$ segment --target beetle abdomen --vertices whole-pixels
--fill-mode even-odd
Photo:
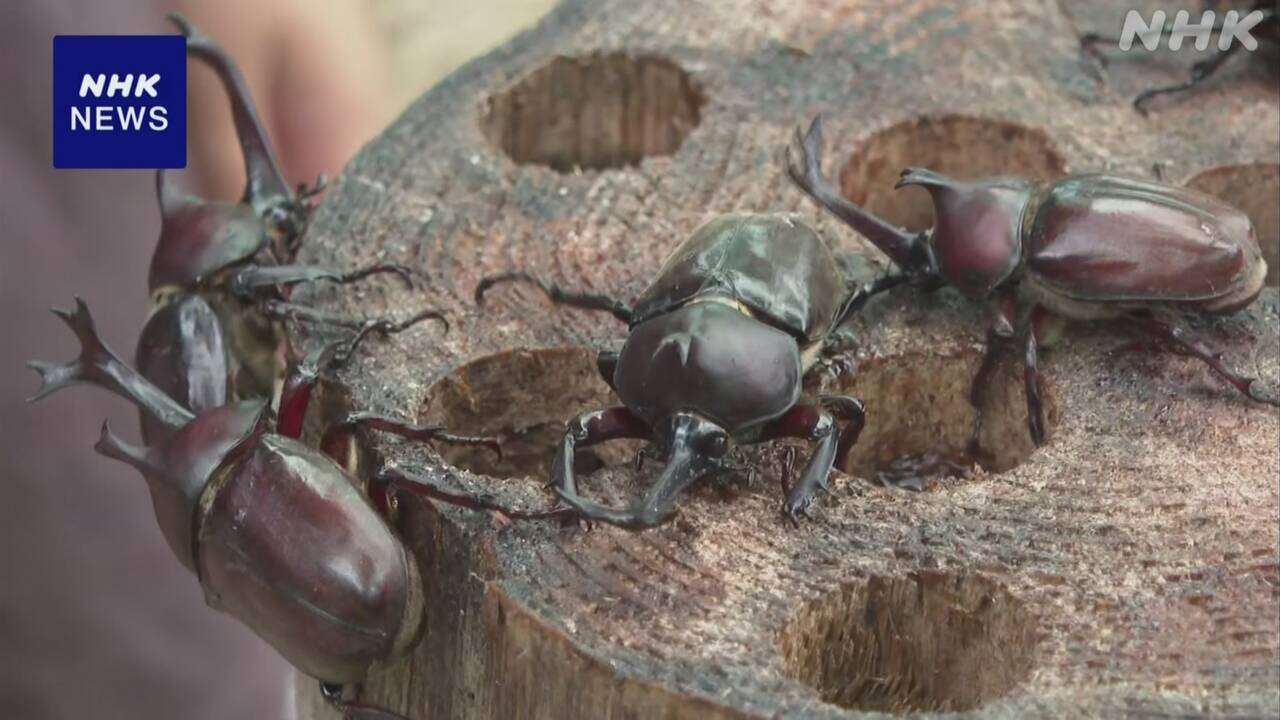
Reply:
[[[371,664],[404,648],[416,633],[421,602],[417,573],[408,554],[359,491],[331,461],[298,442],[281,436],[265,435],[241,458],[224,468],[202,514],[197,543],[199,575],[209,605],[233,615],[253,629],[301,671],[330,682],[356,681],[364,676]]]
[[[1037,282],[1068,297],[1095,302],[1192,302],[1207,310],[1228,309],[1248,303],[1260,291],[1266,271],[1252,224],[1244,213],[1212,197],[1190,190],[1139,180],[1101,175],[1066,177],[1049,188],[1036,213],[1028,243],[1027,268]]]
[[[720,215],[703,225],[671,254],[660,271],[634,304],[634,324],[644,322],[698,297],[717,296],[742,303],[768,322],[806,340],[814,340],[827,331],[844,293],[844,283],[833,255],[815,231],[795,216],[779,214],[737,214]]]

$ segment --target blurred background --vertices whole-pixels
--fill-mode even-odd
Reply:
[[[31,358],[65,361],[76,353],[71,335],[47,308],[69,306],[76,294],[89,301],[105,341],[129,358],[147,312],[146,272],[159,227],[151,171],[56,171],[51,168],[51,38],[58,34],[137,34],[171,32],[163,13],[178,9],[227,49],[241,66],[291,183],[310,182],[321,172],[335,175],[352,155],[413,100],[450,71],[534,23],[553,3],[549,0],[220,0],[17,0],[0,4],[0,70],[7,95],[0,107],[0,323],[9,338],[0,344],[0,717],[27,720],[96,718],[102,720],[288,718],[286,666],[273,650],[233,620],[205,608],[197,582],[171,555],[155,523],[145,485],[133,469],[97,456],[91,448],[105,417],[136,441],[136,415],[125,402],[88,387],[29,406],[23,401],[39,384],[24,363]],[[210,72],[193,66],[190,74],[188,187],[211,198],[237,199],[243,187],[243,174],[225,97]]]

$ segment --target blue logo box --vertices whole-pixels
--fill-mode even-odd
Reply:
[[[60,35],[53,38],[53,167],[58,168],[182,168],[186,166],[186,79],[185,38],[179,35],[111,36]]]

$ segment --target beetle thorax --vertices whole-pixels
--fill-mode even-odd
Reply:
[[[791,407],[799,396],[802,370],[798,346],[794,337],[757,320],[734,303],[702,298],[635,326],[621,352],[614,379],[620,397],[629,408],[654,425],[677,412],[691,412],[710,419],[733,435],[775,418]]]
[[[968,181],[956,180],[925,170],[908,170],[898,185],[921,185],[931,194],[934,203],[935,224],[928,237],[939,272],[946,281],[968,296],[981,299],[989,295],[993,289],[1012,275],[1021,260],[1024,217],[1031,200],[1032,186],[1022,179],[1002,178]]]

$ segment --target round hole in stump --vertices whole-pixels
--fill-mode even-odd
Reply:
[[[860,142],[840,172],[841,190],[846,197],[895,224],[917,232],[933,225],[933,208],[928,193],[921,188],[893,189],[905,167],[922,167],[960,179],[1000,176],[1017,176],[1032,179],[1053,179],[1065,173],[1065,162],[1043,131],[1007,121],[956,115],[937,117],[926,116],[905,121],[879,131]]]
[[[500,440],[504,454],[500,460],[488,449],[439,444],[435,445],[450,464],[487,476],[508,478],[533,477],[541,481],[549,480],[552,462],[563,435],[566,422],[583,411],[602,409],[620,402],[601,378],[595,364],[595,352],[584,348],[556,348],[533,350],[516,350],[480,357],[460,367],[433,385],[428,393],[422,423],[439,424],[456,433],[495,436]],[[612,442],[577,452],[574,469],[585,475],[603,466],[628,462],[633,457],[637,442]]]
[[[852,709],[891,712],[968,710],[1006,694],[1031,674],[1037,638],[1034,619],[1023,602],[996,582],[981,575],[926,571],[902,577],[871,577],[865,581],[848,585],[807,603],[785,626],[779,636],[785,674],[816,689],[825,701]]]
[[[1280,199],[1280,165],[1272,163],[1250,164],[1221,166],[1199,173],[1185,184],[1189,187],[1217,197],[1239,208],[1247,214],[1255,226],[1263,255],[1268,264],[1267,285],[1280,286]]]
[[[981,352],[966,350],[944,355],[925,351],[864,359],[855,371],[841,376],[822,392],[851,395],[862,400],[866,407],[866,426],[851,451],[844,470],[859,477],[870,478],[905,458],[919,458],[930,454],[967,465],[966,453],[975,417],[968,393],[982,358]],[[988,471],[1003,472],[1020,464],[1036,450],[1028,431],[1026,402],[1018,353],[1008,352],[985,392],[983,423],[980,439],[981,462]],[[1045,413],[1047,436],[1051,437],[1058,420],[1057,405],[1041,374],[1040,393]]]
[[[690,131],[698,125],[705,98],[687,72],[668,59],[653,55],[632,55],[618,52],[572,57],[556,57],[503,92],[489,98],[481,112],[481,128],[486,137],[518,163],[542,164],[564,173],[576,168],[603,169],[636,164],[646,157],[674,154]]]

